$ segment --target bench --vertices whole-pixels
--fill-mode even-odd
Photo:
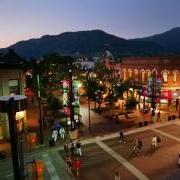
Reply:
[[[128,114],[128,118],[132,118],[137,117],[140,115],[137,113],[131,113],[133,114]]]
[[[126,116],[124,115],[118,115],[118,120],[126,119]]]

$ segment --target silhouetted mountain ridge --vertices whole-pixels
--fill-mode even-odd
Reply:
[[[12,48],[20,55],[26,58],[32,58],[30,57],[38,58],[46,54],[53,53],[57,53],[63,55],[71,55],[94,56],[102,56],[105,50],[109,50],[115,57],[124,56],[144,56],[165,55],[180,54],[180,28],[178,27],[166,32],[152,36],[143,38],[133,39],[129,40],[112,35],[100,30],[81,31],[75,32],[65,32],[58,35],[45,35],[39,38],[20,41],[12,45],[7,48],[1,49],[0,48],[0,52],[4,52],[9,48]]]

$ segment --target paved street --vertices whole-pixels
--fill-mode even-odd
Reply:
[[[173,179],[174,180],[179,179],[180,175],[179,169],[177,166],[177,157],[179,153],[180,145],[180,120],[175,120],[177,121],[158,123],[145,127],[143,127],[128,131],[125,134],[126,143],[122,144],[118,142],[117,133],[113,133],[102,136],[98,136],[95,138],[87,139],[82,141],[83,146],[82,149],[83,155],[81,159],[82,161],[82,166],[80,170],[80,175],[78,178],[74,169],[73,170],[73,176],[68,172],[64,160],[64,155],[62,147],[58,147],[46,149],[26,155],[26,162],[30,162],[34,159],[43,159],[45,167],[44,175],[44,179],[51,180],[61,179],[66,180],[72,179],[83,180],[107,180],[113,180],[115,171],[120,172],[122,179],[132,180],[137,179],[147,180],[145,179],[160,180],[162,179],[167,180]],[[11,161],[7,160],[0,160],[0,168],[4,170],[0,174],[3,179],[12,179],[12,168]],[[143,140],[143,150],[136,156],[131,154],[131,153],[135,136]],[[150,146],[153,135],[160,135],[162,138],[162,143],[158,149],[154,152],[150,152]],[[27,179],[31,179],[31,166],[29,166],[29,175]]]

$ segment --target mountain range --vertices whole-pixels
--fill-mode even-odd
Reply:
[[[8,48],[13,49],[21,56],[27,59],[34,58],[39,58],[44,55],[52,53],[57,53],[61,55],[86,56],[101,56],[107,50],[111,52],[114,57],[129,56],[146,56],[169,55],[180,55],[180,27],[176,27],[168,31],[158,34],[144,38],[128,39],[121,38],[107,33],[101,30],[82,31],[74,32],[67,32],[57,35],[46,35],[39,38],[26,40],[24,41],[20,41],[6,48],[0,49],[1,54],[2,53],[7,51]]]

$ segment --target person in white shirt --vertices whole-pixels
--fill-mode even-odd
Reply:
[[[55,128],[52,133],[52,137],[55,143],[57,141],[58,133],[58,132]]]
[[[156,150],[157,146],[157,136],[153,136],[152,141],[152,145],[151,143],[153,149],[154,147]]]
[[[64,127],[61,127],[59,131],[60,137],[63,139],[65,139],[65,131]]]

